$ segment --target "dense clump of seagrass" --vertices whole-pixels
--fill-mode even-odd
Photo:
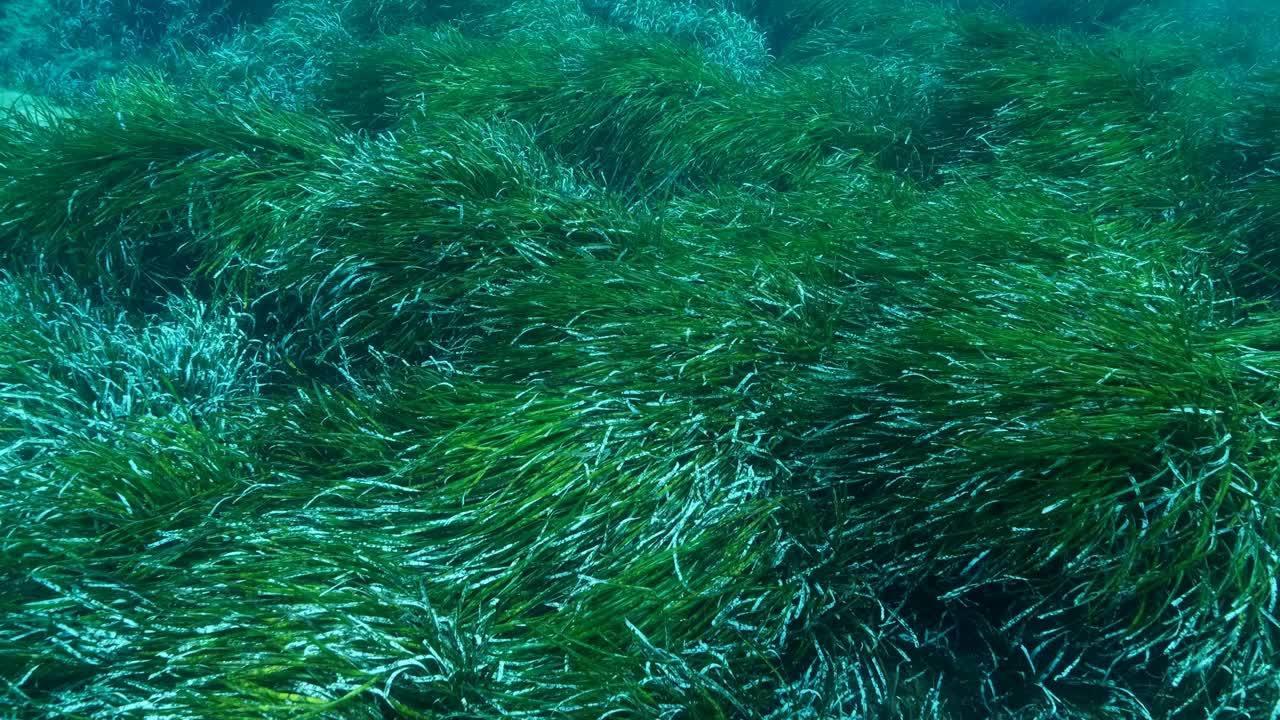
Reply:
[[[0,675],[0,718],[689,718],[796,719],[1269,718],[1280,708],[1280,264],[1280,22],[1266,6],[1110,1],[989,3],[863,0],[485,0],[478,2],[284,0],[250,22],[185,43],[177,5],[129,10],[167,13],[130,65],[56,113],[29,95],[0,119]],[[101,2],[104,24],[126,5]]]

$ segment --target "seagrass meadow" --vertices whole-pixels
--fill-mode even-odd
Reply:
[[[0,720],[470,720],[529,719],[800,720],[1276,720],[1280,714],[1280,7],[1271,2],[818,0],[0,0],[0,563]]]

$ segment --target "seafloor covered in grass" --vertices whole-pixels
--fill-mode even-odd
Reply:
[[[1280,305],[1280,26],[1266,8],[1177,2],[937,3],[914,0],[393,0],[163,3],[0,0],[12,36],[0,46],[11,111],[0,127],[0,718],[19,719],[625,718],[819,720],[1250,719],[1280,716]]]

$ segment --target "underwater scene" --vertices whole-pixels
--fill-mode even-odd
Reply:
[[[0,0],[0,720],[1277,720],[1280,701],[1280,1],[1230,0]]]

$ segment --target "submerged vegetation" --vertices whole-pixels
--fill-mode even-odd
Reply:
[[[513,718],[1256,719],[1280,717],[1280,139],[1280,15],[1266,5],[1094,0],[1049,3],[856,0],[283,0],[277,4],[98,0],[49,25],[35,19],[62,0],[0,0],[0,14],[29,34],[0,46],[5,103],[0,130],[0,696],[0,718]]]

